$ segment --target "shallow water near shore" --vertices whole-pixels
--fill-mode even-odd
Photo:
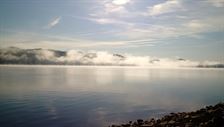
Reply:
[[[21,127],[47,127],[72,127],[98,127],[135,120],[139,118],[145,119],[152,117],[159,117],[168,113],[172,112],[197,110],[206,105],[212,105],[224,100],[224,69],[170,69],[127,67],[106,67],[52,66],[24,66],[0,66],[0,125],[4,127],[12,127],[16,126]]]

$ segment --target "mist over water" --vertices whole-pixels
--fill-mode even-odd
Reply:
[[[150,56],[134,56],[130,54],[121,54],[111,53],[104,51],[86,51],[86,52],[79,50],[59,51],[59,50],[37,49],[22,49],[14,47],[12,47],[8,48],[0,49],[0,64],[34,64],[67,65],[98,65],[127,66],[134,66],[157,67],[165,68],[186,67],[193,67],[216,68],[223,68],[224,66],[223,62],[213,61],[204,61],[202,62],[189,60],[182,58],[173,58],[175,59],[167,58],[161,58]]]
[[[94,67],[54,66],[15,66],[0,66],[0,124],[5,127],[22,126],[28,126],[37,127],[41,126],[54,127],[68,126],[83,127],[101,127],[110,125],[113,123],[119,123],[140,118],[145,119],[151,117],[158,117],[171,112],[186,111],[190,111],[198,109],[206,105],[215,104],[224,100],[223,86],[224,78],[224,69],[161,69],[129,67]]]

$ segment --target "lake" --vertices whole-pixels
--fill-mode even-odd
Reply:
[[[136,67],[118,67],[96,66],[45,66],[7,65],[0,65],[0,126],[3,127],[75,127],[101,127],[108,126],[112,124],[127,122],[130,120],[135,120],[139,118],[143,119],[147,119],[151,117],[160,117],[171,112],[188,111],[199,109],[207,105],[212,105],[224,100],[224,69],[199,69],[195,68],[177,69],[167,69]]]

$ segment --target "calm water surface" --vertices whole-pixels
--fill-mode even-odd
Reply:
[[[224,101],[224,70],[220,69],[160,69],[128,67],[91,67],[51,66],[0,66],[0,126],[3,127],[87,127],[99,127],[107,126],[113,123],[119,123],[140,118],[146,119],[152,117],[159,117],[170,112],[187,111],[195,110],[206,105],[215,104],[220,101]]]

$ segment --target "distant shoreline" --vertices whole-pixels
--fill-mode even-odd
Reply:
[[[144,66],[126,66],[110,65],[65,65],[57,64],[59,65],[55,64],[0,64],[0,67],[63,67],[61,68],[66,67],[64,68],[69,67],[75,67],[73,68],[77,67],[90,68],[131,68],[148,69],[181,69],[186,70],[190,69],[197,70],[224,70],[224,68],[215,68],[207,67],[209,68],[201,67],[160,67]]]

